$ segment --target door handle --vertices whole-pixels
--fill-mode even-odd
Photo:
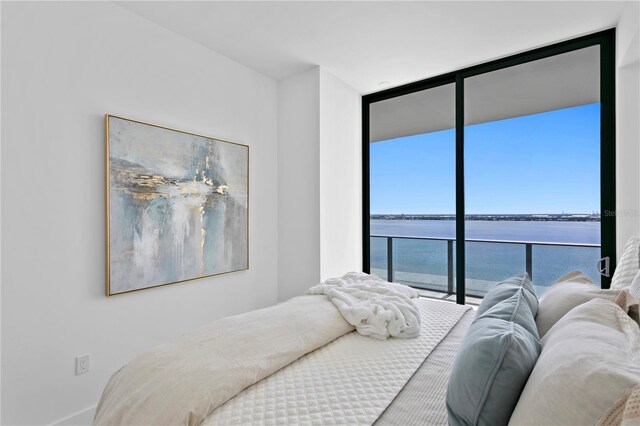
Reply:
[[[610,258],[608,256],[601,258],[597,263],[597,267],[600,274],[605,277],[610,277]]]

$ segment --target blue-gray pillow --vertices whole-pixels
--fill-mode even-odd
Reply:
[[[520,289],[507,299],[497,303],[475,319],[458,349],[449,379],[446,402],[450,425],[506,425],[518,401],[522,391],[541,351],[541,346],[532,312],[526,302],[529,294],[525,289]]]
[[[496,318],[479,318],[471,326],[458,351],[449,380],[446,399],[446,403],[450,425],[483,425],[492,426],[507,425],[524,387],[540,353],[540,341],[528,331],[516,323]]]
[[[525,289],[520,289],[510,297],[489,308],[483,313],[475,318],[492,318],[501,319],[514,322],[518,324],[528,331],[537,338],[540,338],[535,320],[527,301],[528,294]]]
[[[498,303],[509,298],[514,295],[517,291],[521,289],[525,290],[525,299],[534,317],[536,316],[538,307],[538,301],[534,287],[528,274],[525,273],[517,275],[497,284],[486,294],[478,308],[476,316],[480,315]]]

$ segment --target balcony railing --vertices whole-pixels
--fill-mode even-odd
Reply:
[[[561,274],[572,270],[579,269],[591,276],[595,281],[599,279],[596,266],[597,260],[600,256],[600,244],[590,244],[524,241],[473,239],[466,239],[465,243],[499,244],[524,247],[524,254],[521,265],[512,265],[512,269],[516,268],[518,272],[526,271],[538,287],[545,287],[551,284],[549,277],[553,276],[555,281]],[[386,279],[391,282],[395,281],[396,270],[394,266],[394,240],[418,240],[446,242],[446,287],[441,284],[430,284],[429,288],[433,290],[445,291],[449,294],[455,293],[455,271],[454,238],[382,235],[371,235],[371,238],[386,239]],[[534,276],[534,251],[535,247],[544,248],[558,248],[540,256],[544,264],[538,264],[541,277]],[[414,282],[400,279],[399,282],[404,282],[417,287],[427,283]],[[509,276],[498,276],[499,274],[487,281],[495,283]],[[579,252],[573,252],[570,256],[566,256],[567,250],[561,250],[563,247],[569,250],[576,249],[584,249]],[[476,295],[480,295],[489,289],[476,289]],[[503,259],[497,258],[492,260],[497,266]],[[379,269],[374,263],[372,258],[372,269]],[[575,262],[576,258],[580,258],[580,262]],[[550,267],[552,271],[545,271]],[[466,276],[468,280],[473,277]],[[435,275],[441,277],[441,273]]]

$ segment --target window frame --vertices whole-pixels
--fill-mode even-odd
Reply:
[[[448,84],[455,83],[456,112],[455,116],[456,152],[456,303],[465,304],[465,260],[464,151],[464,82],[467,78],[542,59],[593,46],[600,46],[600,179],[601,251],[602,257],[609,257],[609,270],[614,271],[616,262],[616,214],[605,214],[605,212],[616,212],[616,171],[615,150],[616,136],[615,119],[616,115],[615,106],[615,27],[606,30],[523,52],[415,82],[362,96],[362,226],[363,272],[370,273],[370,121],[370,104]],[[609,288],[612,274],[608,277],[601,276],[601,288]]]

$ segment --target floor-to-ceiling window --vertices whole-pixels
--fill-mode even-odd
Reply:
[[[611,30],[363,97],[364,269],[393,281],[439,292],[462,303],[467,296],[482,297],[495,283],[527,270],[540,292],[564,273],[579,269],[607,288],[615,254],[615,217],[602,212],[615,211],[613,30]]]
[[[372,104],[370,116],[370,194],[371,232],[370,245],[371,271],[386,279],[428,289],[448,289],[453,293],[454,279],[450,272],[454,256],[455,224],[455,156],[456,152],[455,125],[455,85],[450,83],[419,91]]]

